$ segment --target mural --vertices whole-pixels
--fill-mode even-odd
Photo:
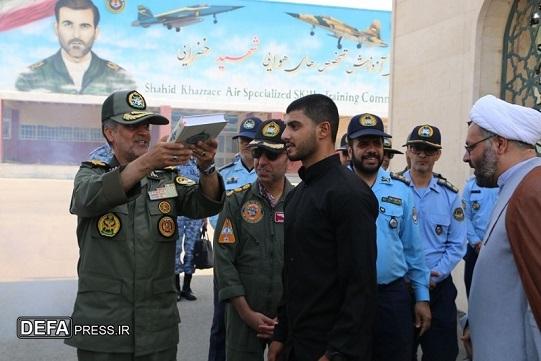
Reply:
[[[115,90],[135,87],[149,99],[177,107],[208,109],[282,112],[293,99],[312,93],[324,93],[336,101],[342,115],[370,111],[386,117],[388,107],[391,28],[391,15],[390,11],[354,9],[267,1],[212,0],[207,4],[191,4],[178,0],[159,1],[131,0],[94,0],[95,9],[91,6],[70,7],[69,3],[85,3],[91,0],[64,0],[56,19],[54,8],[55,0],[5,0],[0,15],[0,91],[9,91],[95,95],[105,95]]]

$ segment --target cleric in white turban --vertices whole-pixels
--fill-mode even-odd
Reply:
[[[506,139],[519,141],[528,144],[533,145],[541,139],[541,113],[535,109],[509,103],[498,98],[492,95],[486,95],[476,101],[470,112],[470,118],[473,123],[486,130],[496,134]]]

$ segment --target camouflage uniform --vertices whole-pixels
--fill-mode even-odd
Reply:
[[[178,237],[175,219],[180,214],[196,218],[209,216],[220,211],[224,197],[219,202],[208,199],[194,182],[178,175],[175,169],[158,170],[145,177],[127,193],[120,184],[120,168],[115,158],[110,165],[99,161],[83,162],[75,178],[70,212],[78,216],[77,233],[80,251],[78,266],[78,291],[72,316],[75,325],[129,325],[129,334],[90,336],[79,333],[65,342],[85,351],[119,353],[133,353],[136,357],[175,348],[179,338],[179,315],[175,300],[174,267],[175,241]],[[163,195],[157,189],[169,191]],[[224,182],[220,179],[222,191]]]
[[[99,58],[96,54],[92,52],[92,58],[89,67],[86,71],[83,78],[81,90],[76,89],[62,58],[60,49],[57,53],[41,61],[30,66],[27,72],[21,73],[16,81],[15,86],[18,91],[37,91],[58,93],[77,94],[104,95],[119,90],[136,88],[136,84],[123,68],[112,62]]]

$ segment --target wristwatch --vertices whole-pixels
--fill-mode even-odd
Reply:
[[[200,169],[199,164],[197,167],[200,173],[207,176],[213,174],[216,170],[215,163],[213,162],[205,169]]]

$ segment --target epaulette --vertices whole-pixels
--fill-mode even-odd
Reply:
[[[439,173],[433,172],[433,176],[439,179],[446,180],[446,179],[443,175]]]
[[[224,165],[219,168],[218,167],[218,171],[221,171],[227,168],[234,166],[235,162],[231,162],[229,163]]]
[[[455,193],[459,193],[459,189],[452,184],[447,180],[444,178],[439,178],[437,182],[438,185],[444,186],[450,190]]]
[[[29,66],[29,68],[33,71],[38,69],[44,65],[45,63],[45,61],[41,60],[43,61],[40,61],[36,63]]]
[[[174,166],[167,166],[169,167],[164,167],[163,170],[171,172],[176,172],[178,171],[176,167]]]
[[[230,196],[236,193],[237,193],[243,192],[251,188],[252,184],[250,183],[248,183],[244,185],[237,188],[231,190],[226,193],[226,196]]]
[[[194,181],[186,177],[182,176],[178,176],[175,178],[175,182],[180,185],[188,186],[192,186],[196,184]]]
[[[84,166],[92,168],[99,168],[110,169],[110,165],[100,160],[95,159],[87,161],[83,162],[82,161],[82,166]]]
[[[409,186],[410,185],[410,181],[405,178],[402,174],[391,172],[390,175],[391,178],[395,180],[398,180],[404,183]]]
[[[403,170],[396,172],[393,173],[400,176],[403,176],[404,173],[410,169],[407,167],[406,166]]]
[[[111,70],[116,71],[122,70],[122,68],[118,65],[110,61],[106,61],[106,66],[111,69]]]

